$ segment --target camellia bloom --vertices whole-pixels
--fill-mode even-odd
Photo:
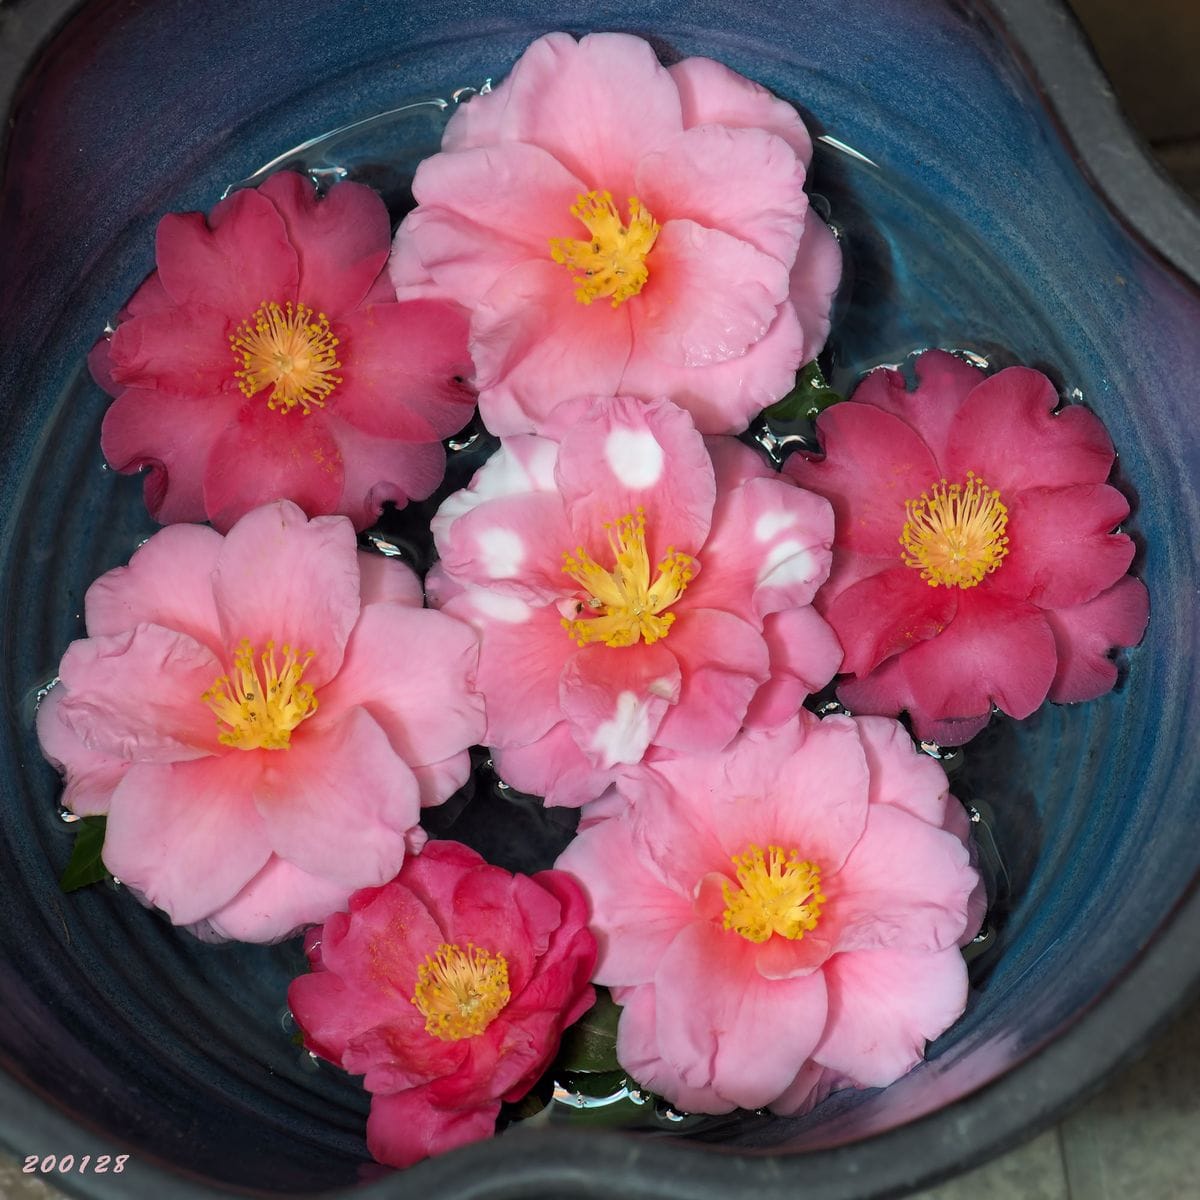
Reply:
[[[1148,618],[1145,586],[1126,574],[1135,550],[1130,538],[1113,530],[1130,512],[1124,496],[1106,483],[1116,455],[1100,419],[1079,405],[1056,410],[1058,395],[1047,377],[1017,366],[986,378],[978,369],[943,352],[929,351],[916,358],[917,388],[910,394],[897,371],[870,372],[848,402],[829,407],[817,420],[825,455],[820,461],[794,454],[783,472],[831,501],[838,517],[833,570],[816,603],[837,632],[845,653],[839,698],[853,711],[894,715],[907,708],[918,737],[952,745],[970,739],[988,722],[993,704],[1016,718],[1026,717],[1046,699],[1063,702],[1093,699],[1113,687],[1117,673],[1108,651],[1139,642]]]
[[[661,756],[641,775],[584,812],[584,826],[556,864],[579,879],[589,896],[600,953],[594,980],[609,986],[622,1008],[616,1057],[634,1078],[688,1112],[713,1113],[764,1106],[785,1114],[804,1110],[831,1086],[885,1087],[921,1061],[926,1041],[938,1037],[964,1011],[968,976],[959,947],[975,934],[986,902],[965,841],[970,824],[937,763],[916,751],[900,724],[884,718],[815,717],[804,712],[780,728],[744,733],[723,754]]]
[[[119,472],[149,467],[144,493],[151,515],[163,523],[210,520],[222,532],[250,508],[281,498],[292,499],[311,515],[342,513],[362,529],[377,517],[383,502],[426,497],[439,485],[446,466],[441,440],[462,427],[472,416],[475,396],[461,380],[471,375],[465,316],[453,305],[428,299],[397,303],[383,271],[390,242],[390,221],[378,194],[352,181],[337,184],[320,200],[307,177],[285,172],[224,199],[209,213],[168,214],[157,227],[157,271],[135,292],[110,339],[99,342],[90,359],[93,376],[116,400],[104,418],[101,442],[106,459]]]
[[[529,435],[507,440],[464,490],[446,499],[432,525],[441,560],[426,580],[431,602],[477,627],[482,641],[478,685],[487,702],[487,741],[503,779],[556,805],[579,805],[591,799],[655,747],[707,753],[725,746],[744,724],[774,724],[794,714],[806,695],[827,683],[840,663],[841,648],[809,602],[828,571],[833,520],[828,504],[772,472],[752,450],[731,438],[702,439],[687,413],[668,402],[612,398],[568,402],[562,444]]]
[[[421,163],[412,186],[419,206],[400,224],[390,269],[399,296],[447,295],[471,311],[471,347],[484,422],[497,435],[562,432],[549,422],[559,400],[594,394],[669,397],[688,410],[703,433],[738,432],[762,409],[791,390],[798,366],[816,356],[828,333],[830,304],[842,270],[839,250],[828,228],[810,211],[803,187],[813,146],[795,109],[715,61],[693,57],[664,69],[647,42],[625,34],[595,33],[580,40],[558,32],[533,42],[498,89],[470,100],[448,122],[442,152]]]
[[[477,853],[457,843],[430,841],[391,883],[354,894],[347,914],[338,913],[307,937],[312,973],[294,980],[289,989],[289,1005],[310,1049],[364,1079],[364,1086],[373,1094],[366,1138],[371,1152],[379,1161],[399,1167],[492,1135],[501,1103],[519,1100],[535,1084],[556,1054],[563,1030],[594,1004],[594,991],[588,982],[596,960],[596,941],[587,928],[586,902],[575,880],[555,870],[528,877],[488,865]]]
[[[351,523],[341,516],[307,520],[295,505],[280,501],[249,513],[224,537],[207,527],[180,524],[158,532],[137,551],[129,565],[102,576],[86,593],[87,638],[71,643],[60,665],[59,681],[38,707],[38,731],[44,754],[66,774],[65,806],[80,815],[108,814],[103,860],[111,872],[178,924],[194,926],[201,935],[269,942],[341,908],[356,888],[383,883],[399,870],[409,841],[419,841],[419,805],[440,803],[468,778],[468,746],[483,733],[482,703],[470,686],[478,655],[474,633],[459,621],[422,608],[421,584],[411,570],[395,561],[358,553]]]

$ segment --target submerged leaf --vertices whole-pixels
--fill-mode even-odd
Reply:
[[[824,409],[845,399],[828,385],[817,363],[813,360],[799,372],[794,388],[780,400],[765,410],[766,417],[773,422],[787,423],[805,419],[813,420]]]
[[[616,1055],[616,1032],[620,1009],[606,989],[597,987],[597,1001],[584,1016],[566,1031],[562,1040],[558,1063],[561,1072],[609,1072],[618,1070]]]
[[[81,818],[77,825],[75,842],[72,855],[59,881],[61,890],[68,893],[111,877],[101,858],[106,830],[106,816],[90,816]]]

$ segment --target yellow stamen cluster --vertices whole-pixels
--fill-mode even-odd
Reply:
[[[249,398],[272,384],[274,388],[267,402],[268,409],[287,412],[298,406],[306,416],[315,407],[324,407],[328,396],[343,379],[335,373],[342,367],[335,348],[340,344],[324,313],[315,313],[306,304],[264,302],[230,337],[230,345],[239,368],[235,372],[241,391]]]
[[[644,511],[640,507],[636,513],[605,524],[615,564],[610,571],[597,564],[582,547],[564,555],[564,571],[588,593],[579,612],[594,611],[595,616],[562,619],[563,626],[580,647],[600,641],[611,647],[630,646],[643,639],[649,644],[667,636],[676,614],[663,612],[678,600],[694,573],[695,559],[670,547],[657,568],[658,574],[652,581],[646,541]]]
[[[256,665],[252,644],[243,639],[235,656],[233,674],[219,676],[201,698],[217,715],[220,743],[243,750],[265,749],[276,750],[289,748],[291,731],[316,712],[317,702],[312,685],[301,683],[301,678],[314,653],[310,651],[301,660],[288,645],[283,646],[282,665],[277,660],[273,642],[268,642]]]
[[[481,1034],[510,1000],[507,961],[501,953],[493,955],[469,942],[465,951],[455,944],[441,944],[435,955],[428,955],[418,970],[418,980],[411,1001],[425,1017],[425,1031],[442,1040],[455,1041]]]
[[[970,588],[978,585],[986,575],[997,570],[1008,553],[1007,511],[998,491],[989,488],[972,472],[967,472],[967,484],[947,484],[945,478],[917,500],[906,501],[907,520],[899,540],[904,550],[903,560],[906,565],[920,570],[921,576],[930,586]]]
[[[798,852],[771,845],[765,854],[759,846],[751,844],[745,853],[732,858],[740,888],[736,889],[727,881],[722,886],[726,906],[723,923],[726,930],[733,930],[752,943],[763,943],[776,933],[789,940],[798,940],[817,926],[825,898],[820,889],[820,871],[812,861],[798,861]]]
[[[570,211],[588,230],[590,239],[580,240],[553,237],[549,239],[551,258],[575,272],[576,299],[587,306],[597,298],[610,297],[614,308],[641,291],[650,275],[645,260],[655,243],[660,227],[635,196],[628,200],[629,220],[625,225],[609,191],[591,191],[579,196]]]

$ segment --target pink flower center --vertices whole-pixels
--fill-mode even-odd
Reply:
[[[588,241],[553,237],[549,239],[552,259],[573,271],[576,300],[587,306],[596,298],[609,297],[614,308],[641,291],[649,276],[646,258],[655,243],[660,227],[635,196],[628,200],[629,222],[624,224],[609,192],[590,191],[579,196],[570,211],[588,229]]]
[[[817,926],[825,898],[820,889],[820,870],[812,861],[798,861],[798,851],[769,845],[766,855],[759,846],[751,844],[745,853],[733,856],[732,861],[740,887],[736,889],[728,880],[722,886],[726,906],[723,916],[724,929],[736,932],[748,941],[762,944],[775,933],[790,940],[798,940]]]
[[[256,664],[251,643],[243,639],[235,656],[233,674],[219,676],[201,698],[217,715],[220,744],[244,750],[264,749],[271,750],[289,749],[291,731],[316,712],[317,704],[313,686],[299,682],[314,652],[309,651],[301,660],[289,646],[284,644],[282,665],[277,660],[273,642],[269,642]]]
[[[921,576],[931,586],[970,588],[978,585],[986,575],[997,570],[1008,553],[1007,510],[997,490],[988,488],[973,472],[967,472],[967,484],[949,484],[943,479],[919,499],[906,501],[907,520],[899,540],[904,549],[903,560],[906,565],[920,570]]]
[[[643,638],[649,645],[666,636],[677,615],[664,611],[677,601],[694,574],[695,560],[669,546],[652,581],[645,535],[645,512],[641,510],[605,524],[615,563],[611,571],[597,564],[581,546],[564,555],[563,571],[583,587],[587,597],[578,602],[576,619],[562,618],[562,625],[580,647],[599,641],[614,648],[633,645]]]
[[[327,317],[303,304],[264,302],[230,337],[230,345],[239,368],[234,372],[242,391],[248,398],[273,385],[267,404],[268,409],[287,412],[300,405],[303,415],[308,415],[314,407],[324,407],[328,396],[342,380],[336,372],[342,367],[335,352],[340,340],[333,334]]]
[[[442,1040],[455,1041],[481,1034],[510,1000],[507,961],[502,954],[492,955],[469,942],[465,951],[455,944],[441,944],[435,955],[427,955],[425,961],[418,969],[418,980],[411,1001],[425,1017],[425,1031]]]

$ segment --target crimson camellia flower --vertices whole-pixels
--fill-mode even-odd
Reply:
[[[310,1049],[363,1079],[373,1096],[366,1134],[369,1148],[379,1161],[400,1167],[491,1135],[501,1103],[521,1099],[546,1069],[557,1050],[562,1032],[595,1002],[589,981],[595,963],[597,943],[587,927],[587,905],[577,882],[559,871],[544,871],[530,877],[487,864],[477,853],[458,843],[430,841],[390,884],[360,891],[350,898],[349,913],[338,913],[308,935],[307,946],[313,972],[292,981],[288,1002]]]
[[[282,171],[255,189],[238,190],[209,213],[170,214],[159,222],[156,244],[157,271],[135,292],[110,339],[99,342],[90,359],[93,376],[116,399],[102,423],[102,449],[111,466],[126,473],[148,466],[144,495],[151,514],[162,523],[210,520],[222,532],[247,510],[279,498],[291,499],[312,515],[341,513],[362,529],[377,517],[383,502],[425,498],[445,473],[441,440],[461,428],[473,413],[474,395],[462,381],[471,374],[465,317],[452,305],[427,299],[398,303],[381,272],[389,252],[390,226],[385,204],[370,188],[350,182],[337,183],[322,200],[307,177]]]
[[[1143,583],[1125,575],[1135,551],[1130,538],[1114,530],[1130,511],[1124,495],[1106,483],[1116,454],[1100,419],[1079,404],[1057,409],[1058,394],[1044,374],[1014,366],[989,377],[952,355],[930,350],[916,359],[917,388],[909,393],[899,372],[880,369],[869,374],[847,402],[828,408],[817,421],[825,458],[791,457],[783,472],[831,501],[837,518],[831,575],[814,602],[836,631],[846,654],[841,669],[851,676],[837,694],[853,711],[894,715],[907,708],[918,737],[952,745],[968,740],[987,723],[994,705],[1017,719],[1030,715],[1046,698],[1064,703],[1095,698],[1113,687],[1117,671],[1107,653],[1139,642],[1147,621],[1149,600]]]
[[[689,58],[665,68],[645,40],[619,33],[595,33],[578,41],[566,33],[552,33],[532,43],[497,89],[469,100],[448,123],[441,151],[419,166],[412,187],[419,206],[400,224],[390,271],[399,295],[449,295],[471,311],[471,344],[484,423],[499,436],[529,432],[557,435],[553,411],[560,400],[582,395],[667,396],[689,412],[702,433],[735,433],[792,387],[797,368],[817,355],[828,333],[831,301],[841,274],[841,253],[828,227],[810,210],[804,186],[813,143],[795,108],[709,58]]]

